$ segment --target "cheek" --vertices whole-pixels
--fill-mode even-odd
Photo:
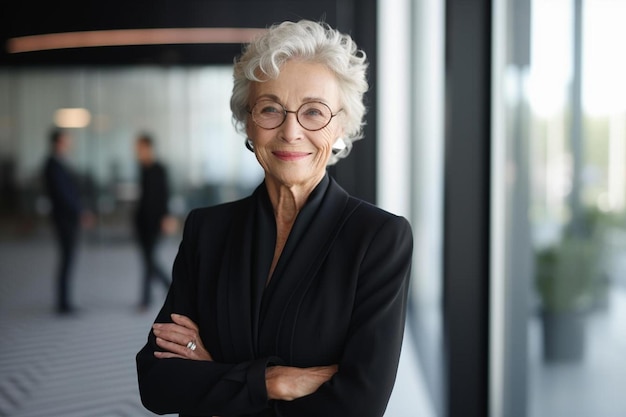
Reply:
[[[324,149],[331,149],[337,141],[341,136],[341,131],[338,129],[331,129],[329,130],[324,132],[321,136],[321,144]]]
[[[251,123],[246,126],[246,133],[247,139],[251,140],[253,145],[257,149],[262,145],[263,141],[263,131],[260,131],[258,127],[252,123]]]
[[[319,136],[315,141],[315,146],[318,150],[320,157],[329,157],[332,151],[332,148],[337,139],[336,136],[332,136],[329,134],[325,134]]]

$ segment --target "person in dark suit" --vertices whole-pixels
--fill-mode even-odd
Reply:
[[[156,259],[156,249],[165,227],[168,217],[168,209],[169,189],[166,169],[163,164],[156,159],[153,140],[150,135],[143,133],[138,135],[135,144],[136,155],[139,162],[140,172],[139,178],[140,184],[138,203],[134,215],[134,222],[137,241],[140,249],[143,266],[143,274],[141,296],[139,307],[140,311],[144,311],[152,304],[152,282],[155,280],[163,285],[167,290],[170,284],[169,276],[158,263]]]
[[[74,174],[67,165],[66,158],[72,147],[71,137],[67,131],[55,128],[50,131],[49,138],[51,151],[45,163],[44,170],[44,182],[47,195],[51,204],[51,218],[57,240],[59,251],[59,261],[56,280],[56,311],[60,314],[70,314],[76,311],[71,299],[70,277],[76,250],[77,241],[81,223],[81,217],[86,218],[86,212],[82,208],[79,188]]]
[[[363,95],[366,91],[366,57],[349,37],[322,23],[304,20],[275,25],[247,47],[235,63],[231,107],[236,125],[247,135],[246,142],[265,172],[264,181],[247,198],[210,207],[193,209],[186,219],[182,239],[173,269],[173,283],[144,345],[136,356],[139,389],[144,406],[156,413],[195,416],[371,417],[383,415],[395,381],[404,331],[413,242],[409,221],[349,195],[328,173],[326,167],[347,155],[354,140],[362,137]]]

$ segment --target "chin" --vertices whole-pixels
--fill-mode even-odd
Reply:
[[[287,172],[283,171],[270,174],[274,179],[282,185],[287,186],[292,186],[306,183],[312,180],[316,175],[312,175],[310,171],[302,172],[293,172],[295,171],[300,171],[292,169]]]

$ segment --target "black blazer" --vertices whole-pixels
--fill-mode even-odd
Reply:
[[[158,349],[151,331],[147,343],[136,357],[140,392],[143,404],[153,412],[200,416],[320,416],[383,416],[395,379],[403,336],[413,243],[410,225],[406,220],[351,197],[327,175],[298,217],[269,284],[265,285],[274,248],[275,230],[271,205],[263,184],[249,197],[235,202],[192,211],[186,220],[183,238],[174,264],[172,286],[155,322],[170,322],[170,313],[186,314],[199,325],[201,339],[214,358],[214,363],[179,359],[156,359],[152,353]],[[311,395],[292,401],[268,401],[265,384],[265,369],[274,363],[302,367],[336,364],[340,365],[338,373]]]
[[[71,227],[77,227],[79,222],[80,214],[82,209],[80,198],[80,193],[75,176],[67,166],[57,157],[52,155],[47,158],[43,172],[46,191],[51,203],[52,217],[56,224]]]

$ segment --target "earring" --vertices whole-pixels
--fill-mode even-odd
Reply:
[[[332,147],[332,150],[333,154],[337,155],[342,153],[347,147],[347,145],[343,138],[338,138],[335,142]]]
[[[248,138],[246,138],[244,144],[245,142],[245,147],[250,151],[254,153],[254,148],[252,140]]]

